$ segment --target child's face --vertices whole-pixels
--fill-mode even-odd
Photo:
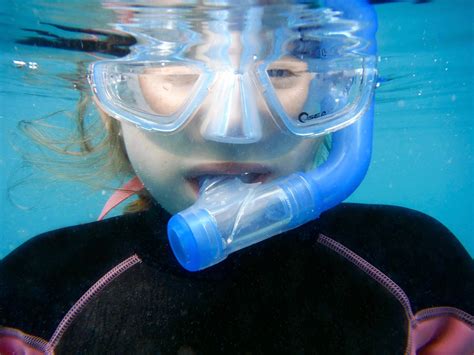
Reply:
[[[263,141],[251,144],[230,144],[207,141],[200,136],[199,130],[192,132],[184,131],[168,136],[142,130],[129,123],[122,123],[123,136],[128,156],[138,176],[158,203],[169,212],[173,214],[186,208],[194,203],[198,195],[198,181],[200,176],[209,175],[227,175],[244,176],[245,181],[253,182],[260,181],[265,182],[282,176],[286,176],[296,171],[306,171],[313,167],[316,154],[322,139],[305,139],[289,137],[282,133],[273,135]]]
[[[122,132],[128,156],[138,176],[159,204],[171,213],[175,213],[188,207],[194,203],[198,194],[198,182],[200,177],[211,175],[230,175],[241,176],[247,182],[264,182],[299,171],[305,171],[313,167],[322,138],[305,139],[282,132],[264,112],[261,101],[255,105],[262,119],[262,138],[254,143],[239,144],[223,143],[204,138],[202,131],[206,117],[219,120],[221,116],[216,110],[222,100],[218,92],[211,92],[200,114],[183,129],[173,134],[165,134],[146,131],[127,123],[122,123]],[[139,79],[141,89],[145,100],[158,113],[168,115],[176,111],[185,101],[196,80],[196,74],[191,68],[167,66]],[[270,65],[269,70],[276,74],[271,80],[279,100],[286,112],[293,114],[300,111],[307,98],[312,75],[307,72],[305,63],[294,58],[284,57]],[[228,53],[233,66],[238,69],[243,50],[238,33],[233,33]],[[240,123],[244,112],[239,95],[229,101],[231,112],[226,122],[229,126]],[[196,57],[211,67],[213,63],[206,56],[209,50],[208,46],[202,46],[197,49]]]

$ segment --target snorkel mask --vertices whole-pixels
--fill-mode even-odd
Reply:
[[[359,185],[366,173],[371,153],[373,110],[373,93],[376,77],[375,40],[376,22],[374,9],[363,0],[344,1],[328,0],[319,8],[293,4],[290,12],[274,11],[274,7],[259,6],[239,7],[241,14],[238,26],[239,40],[244,46],[237,62],[229,56],[230,43],[235,32],[234,9],[219,8],[209,12],[210,18],[203,27],[201,37],[186,27],[162,33],[164,37],[183,36],[182,41],[171,41],[152,35],[153,23],[147,29],[129,26],[122,28],[136,36],[143,45],[136,46],[133,53],[125,59],[96,62],[92,64],[89,77],[97,102],[103,110],[116,119],[129,122],[143,129],[166,135],[198,129],[205,140],[229,144],[246,144],[259,142],[268,131],[278,130],[287,135],[304,139],[333,133],[330,153],[325,163],[309,172],[300,172],[266,183],[245,183],[240,177],[200,177],[200,197],[195,204],[171,218],[168,225],[168,236],[173,252],[183,267],[190,271],[200,270],[220,262],[233,252],[306,223],[347,198]],[[298,94],[288,101],[289,92]],[[189,43],[201,43],[193,47]]]

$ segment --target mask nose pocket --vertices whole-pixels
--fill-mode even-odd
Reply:
[[[216,75],[216,80],[208,96],[209,100],[208,107],[213,108],[206,113],[201,126],[201,134],[205,139],[213,141],[240,144],[252,143],[259,141],[262,137],[262,128],[257,100],[258,94],[255,85],[253,81],[248,73],[242,74],[231,71],[225,71]]]

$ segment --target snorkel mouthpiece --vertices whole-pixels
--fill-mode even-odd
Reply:
[[[172,217],[168,225],[168,235],[173,252],[183,267],[190,271],[195,271],[203,269],[222,261],[231,253],[261,241],[269,237],[297,227],[317,217],[320,213],[310,183],[303,174],[294,174],[288,177],[266,184],[259,183],[249,184],[244,183],[238,178],[217,178],[206,188],[201,190],[201,194],[197,202],[189,208]]]
[[[189,271],[199,271],[220,262],[231,253],[283,232],[293,229],[318,217],[324,211],[333,207],[345,199],[359,186],[367,171],[370,161],[372,141],[373,103],[364,116],[355,123],[334,134],[330,155],[324,164],[314,170],[304,173],[296,173],[269,183],[260,183],[246,184],[238,178],[219,177],[205,181],[202,185],[200,196],[194,205],[172,217],[168,224],[168,237],[174,253],[181,265]]]

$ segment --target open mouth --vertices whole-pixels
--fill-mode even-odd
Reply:
[[[259,164],[220,163],[212,164],[201,165],[194,168],[187,174],[185,178],[196,195],[199,195],[200,185],[204,180],[204,179],[216,177],[234,177],[238,178],[245,183],[252,183],[265,182],[271,174],[269,169]]]

